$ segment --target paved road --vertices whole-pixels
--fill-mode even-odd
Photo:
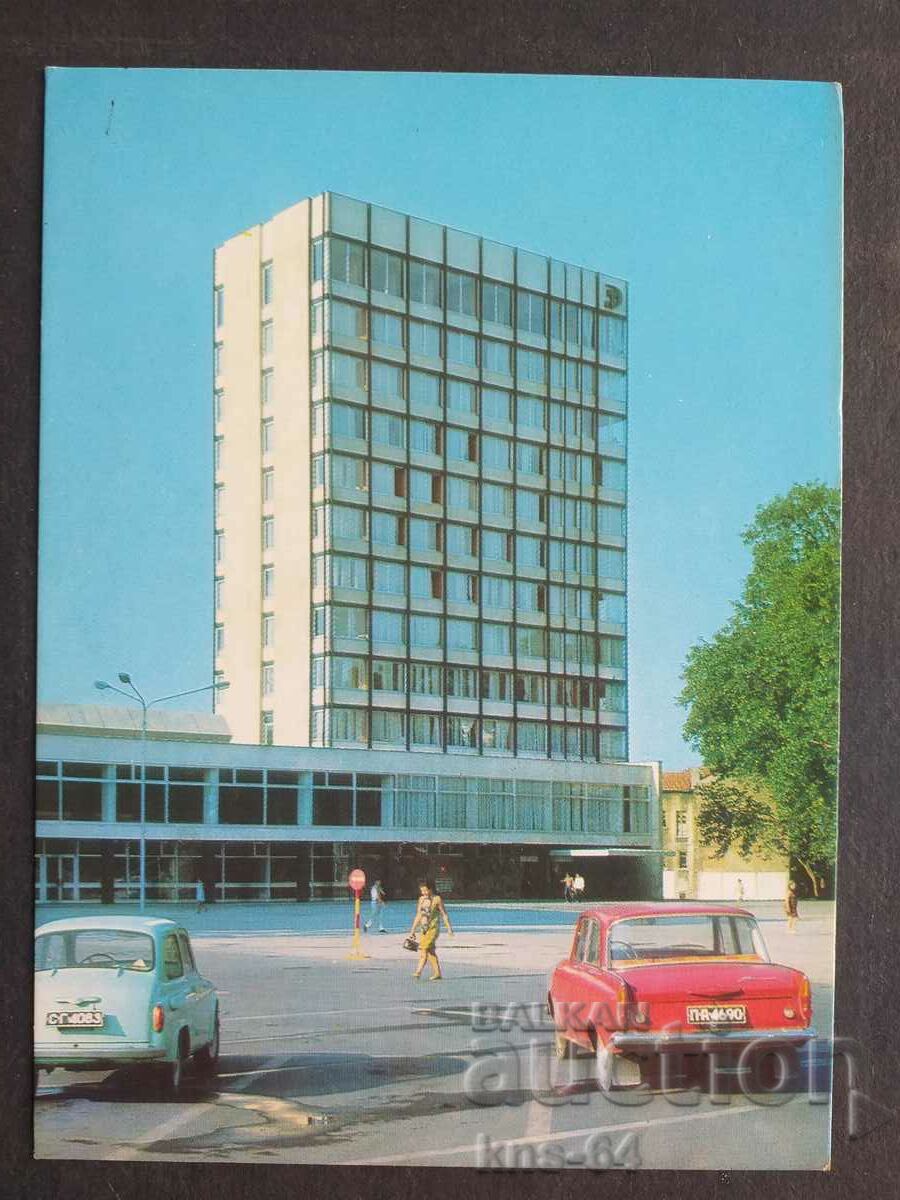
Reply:
[[[812,1096],[804,1078],[778,1107],[745,1096],[733,1086],[722,1094],[628,1096],[615,1103],[596,1089],[589,1057],[558,1065],[540,1011],[549,969],[567,948],[574,911],[561,906],[455,907],[456,938],[440,938],[446,977],[433,985],[411,979],[413,960],[394,935],[366,937],[367,961],[348,961],[346,932],[299,931],[296,905],[292,933],[251,931],[252,920],[230,913],[231,933],[216,927],[222,911],[194,914],[196,950],[202,970],[218,984],[222,1011],[222,1056],[215,1091],[197,1079],[183,1102],[163,1103],[147,1092],[140,1074],[43,1074],[35,1109],[35,1144],[38,1157],[126,1159],[508,1166],[517,1165],[730,1168],[821,1168],[828,1160],[827,1072],[816,1071]],[[831,1022],[833,908],[813,906],[793,936],[768,908],[759,910],[773,959],[802,967],[813,978],[816,1026],[826,1032]],[[473,1002],[509,1015],[508,1028],[473,1028]]]

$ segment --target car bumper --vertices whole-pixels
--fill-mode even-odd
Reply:
[[[72,1066],[93,1067],[100,1070],[135,1064],[165,1060],[167,1055],[164,1047],[152,1046],[146,1043],[123,1043],[105,1047],[96,1046],[62,1047],[36,1044],[33,1053],[34,1065],[39,1068],[68,1067]]]
[[[625,1053],[633,1052],[656,1053],[692,1049],[697,1052],[730,1049],[738,1052],[747,1046],[774,1045],[786,1045],[799,1046],[817,1038],[817,1031],[811,1027],[800,1029],[768,1030],[749,1029],[680,1031],[676,1033],[625,1031],[612,1033],[608,1044],[613,1050]]]

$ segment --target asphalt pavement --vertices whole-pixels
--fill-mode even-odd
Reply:
[[[822,1169],[828,1161],[830,1113],[826,1054],[796,1064],[789,1089],[767,1096],[761,1089],[747,1095],[729,1079],[699,1080],[699,1088],[608,1096],[598,1090],[588,1055],[557,1063],[543,1009],[549,972],[567,951],[577,907],[561,904],[449,905],[457,936],[439,938],[445,978],[433,984],[412,979],[415,958],[401,947],[412,917],[412,903],[395,903],[385,913],[391,933],[364,935],[365,960],[350,960],[350,905],[215,905],[197,913],[192,906],[152,906],[153,913],[174,915],[192,931],[199,968],[218,985],[222,1017],[220,1075],[210,1084],[194,1076],[182,1101],[165,1103],[148,1092],[139,1073],[42,1073],[35,1108],[35,1150],[37,1157],[146,1160],[520,1167]],[[773,959],[806,970],[813,982],[814,1022],[822,1035],[830,1032],[833,971],[833,904],[805,904],[796,932],[788,933],[776,905],[754,905]],[[39,909],[38,923],[62,914],[60,905]]]

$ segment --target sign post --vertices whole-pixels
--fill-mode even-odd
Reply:
[[[360,932],[360,896],[366,882],[365,872],[359,868],[355,868],[350,873],[348,880],[348,885],[354,894],[354,920],[351,950],[347,957],[352,960],[367,959],[369,956],[362,952]]]

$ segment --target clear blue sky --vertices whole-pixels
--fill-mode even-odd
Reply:
[[[309,194],[331,189],[624,277],[630,283],[630,691],[632,759],[660,758],[672,770],[698,761],[680,737],[684,714],[675,701],[686,651],[725,622],[749,564],[739,536],[758,506],[798,481],[839,479],[841,115],[839,95],[831,85],[758,81],[96,69],[52,71],[48,77],[46,161],[39,603],[39,700],[98,701],[92,680],[127,669],[153,695],[204,684],[211,676],[211,271],[214,246]]]

